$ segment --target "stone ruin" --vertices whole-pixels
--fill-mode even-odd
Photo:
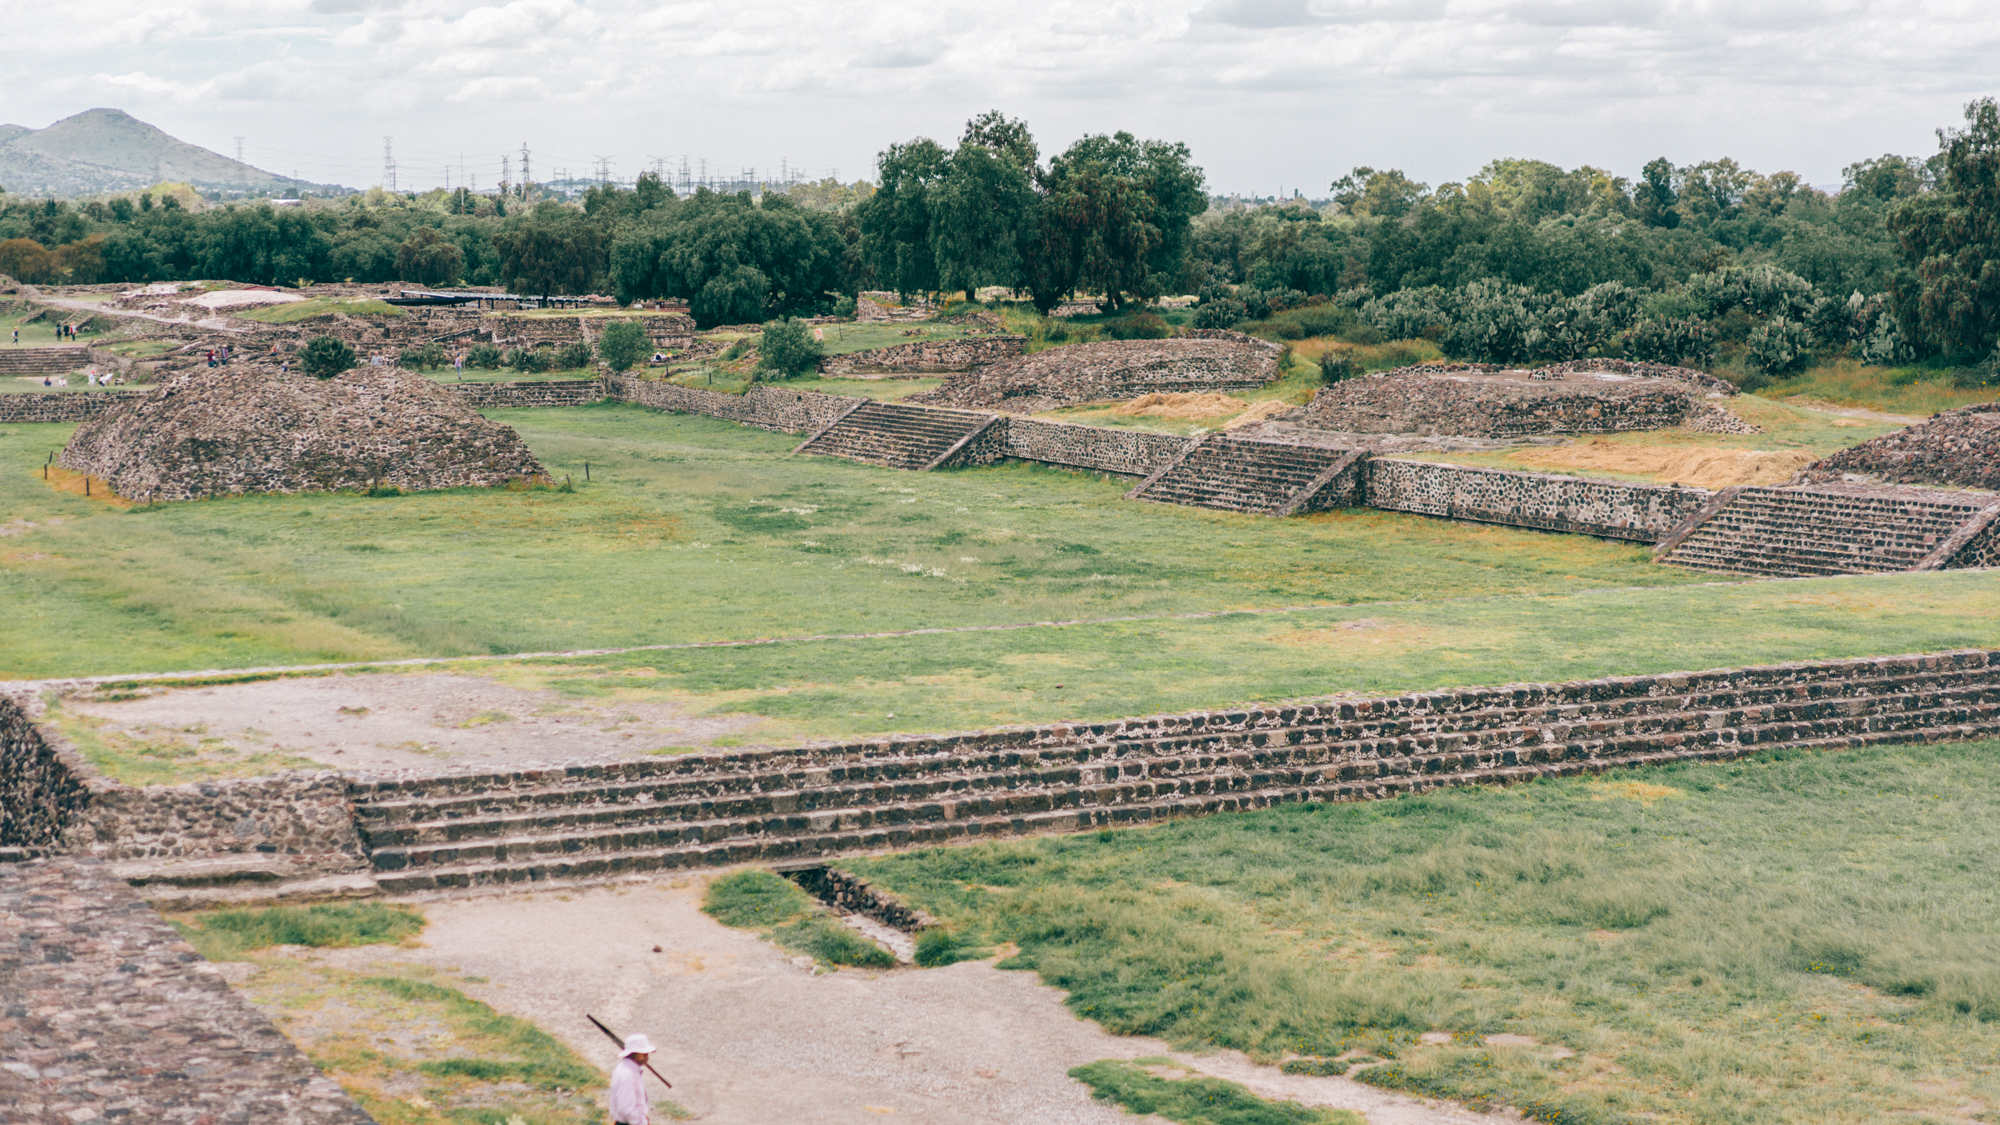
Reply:
[[[1627,432],[1682,427],[1704,433],[1743,434],[1762,432],[1713,400],[1736,392],[1724,380],[1686,369],[1620,361],[1584,360],[1529,371],[1484,364],[1421,364],[1325,386],[1292,420],[1312,428],[1357,434],[1401,434],[1501,438],[1546,434]]]
[[[1967,406],[1938,414],[1929,421],[1887,434],[1833,454],[1801,470],[1794,483],[1825,483],[1858,477],[1878,482],[1966,488],[2000,491],[2000,402]]]
[[[1277,377],[1282,347],[1239,332],[1209,331],[1159,340],[1105,341],[1068,345],[1001,362],[952,378],[938,388],[905,400],[942,406],[1031,415],[1086,402],[1124,401],[1150,393],[1249,390],[1263,386]]]
[[[483,418],[452,391],[413,372],[393,367],[358,367],[327,381],[259,365],[233,365],[182,374],[80,426],[59,458],[61,466],[106,481],[117,495],[136,500],[183,500],[259,492],[285,493],[390,487],[405,491],[496,485],[546,477],[546,471],[514,430]]]

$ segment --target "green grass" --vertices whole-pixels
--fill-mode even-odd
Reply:
[[[123,509],[47,487],[38,470],[72,426],[0,426],[0,522],[33,525],[0,541],[0,605],[14,626],[0,654],[0,675],[24,677],[536,651],[1216,610],[1290,604],[1361,602],[1687,583],[1695,576],[1654,566],[1642,548],[1367,512],[1288,520],[1124,502],[1125,482],[1023,464],[919,475],[788,453],[798,437],[608,403],[578,408],[497,412],[574,491],[452,490],[381,499],[352,494],[264,495]]]
[[[1990,402],[2000,399],[2000,391],[1993,388],[1955,388],[1944,381],[1945,373],[1921,368],[1888,369],[1863,365],[1853,360],[1843,360],[1820,365],[1763,389],[1761,395],[1774,399],[1793,397],[1908,416],[1922,417],[1963,406]]]
[[[340,947],[403,942],[420,932],[426,920],[413,908],[375,903],[343,904],[338,903],[299,907],[217,910],[174,918],[175,927],[208,960],[241,960],[247,953],[277,945],[298,945],[314,947]]]
[[[1293,1102],[1275,1102],[1257,1097],[1239,1084],[1209,1077],[1187,1076],[1164,1057],[1130,1060],[1104,1060],[1071,1069],[1067,1074],[1090,1087],[1094,1098],[1119,1105],[1134,1115],[1153,1115],[1181,1125],[1365,1125],[1365,1119],[1353,1111],[1304,1106]]]
[[[253,958],[258,970],[238,987],[381,1125],[581,1125],[602,1120],[603,1074],[560,1041],[528,1021],[500,1013],[449,984],[442,975],[412,966],[385,965],[368,974],[344,971],[318,960],[269,955]],[[682,1106],[665,1101],[655,1105],[658,1117],[679,1120],[690,1116]]]
[[[1987,859],[2000,844],[2000,742],[1775,753],[1727,764],[1681,764],[1495,790],[1450,791],[1366,804],[1292,806],[1142,829],[952,848],[853,862],[855,870],[969,933],[1016,944],[1021,953],[1002,967],[1031,969],[1067,992],[1070,1009],[1116,1033],[1159,1036],[1184,1047],[1236,1047],[1264,1060],[1361,1052],[1394,1062],[1355,1075],[1390,1088],[1521,1107],[1545,1121],[1844,1122],[1963,1120],[1968,1104],[2000,1105],[2000,973],[2000,896]]]
[[[894,967],[894,956],[842,924],[798,886],[768,870],[751,869],[712,879],[705,892],[702,910],[726,926],[760,931],[763,937],[788,950],[808,956],[823,965],[880,968]]]
[[[915,324],[893,323],[850,323],[823,326],[822,351],[828,355],[841,355],[926,341],[957,339],[967,335],[965,326],[929,323]],[[921,334],[908,335],[914,329]]]
[[[239,318],[269,324],[289,324],[337,312],[355,316],[398,317],[403,315],[402,309],[375,298],[314,297],[298,301],[260,307],[230,314]]]

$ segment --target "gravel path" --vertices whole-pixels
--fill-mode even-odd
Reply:
[[[1235,1054],[1177,1055],[1156,1039],[1115,1037],[1068,1014],[1059,991],[1043,986],[1032,973],[998,971],[985,961],[927,970],[815,972],[751,934],[722,927],[698,912],[702,880],[683,878],[572,892],[445,898],[421,903],[430,920],[420,949],[376,947],[298,953],[354,970],[392,962],[418,963],[487,982],[458,984],[471,995],[551,1031],[608,1070],[615,1053],[583,1016],[593,1014],[623,1034],[644,1030],[661,1048],[652,1061],[676,1086],[655,1096],[677,1100],[702,1122],[718,1125],[860,1125],[884,1119],[951,1125],[1130,1125],[1135,1119],[1092,1099],[1065,1071],[1096,1059],[1169,1055],[1193,1069],[1244,1083],[1261,1093],[1361,1111],[1372,1125],[1461,1125],[1519,1120],[1396,1096],[1345,1079],[1284,1076]]]

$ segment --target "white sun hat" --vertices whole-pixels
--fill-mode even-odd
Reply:
[[[641,1033],[629,1036],[625,1039],[621,1058],[636,1054],[651,1054],[656,1049],[645,1034]]]

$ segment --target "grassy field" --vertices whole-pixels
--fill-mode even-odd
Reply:
[[[501,1013],[459,991],[457,978],[416,966],[392,965],[372,973],[349,972],[274,946],[319,948],[413,941],[424,921],[412,908],[369,903],[193,913],[171,919],[189,941],[210,960],[247,962],[251,972],[234,978],[236,990],[272,1017],[277,1026],[381,1125],[571,1125],[601,1121],[602,1073],[532,1023]],[[678,1105],[659,1106],[671,1120],[688,1116]]]
[[[1679,765],[1499,790],[1455,791],[1370,804],[1297,806],[1126,831],[925,851],[853,864],[977,940],[1011,942],[1017,954],[1002,966],[1033,970],[1068,993],[1071,1009],[1117,1033],[1158,1035],[1180,1045],[1236,1047],[1261,1058],[1363,1056],[1388,1060],[1355,1076],[1391,1088],[1529,1108],[1542,1120],[1568,1122],[1933,1122],[1983,1120],[2000,1099],[1999,900],[1987,858],[2000,843],[2000,742],[1767,755],[1727,765]]]
[[[788,453],[797,437],[613,404],[555,410],[503,412],[554,472],[574,478],[577,492],[453,491],[389,498],[342,495],[261,496],[126,509],[49,488],[38,470],[69,433],[67,426],[9,426],[0,436],[0,511],[11,525],[0,559],[0,597],[15,621],[0,667],[14,676],[508,652],[990,624],[1316,603],[1345,603],[1687,583],[1695,576],[1654,566],[1640,547],[1362,512],[1286,520],[1123,502],[1124,483],[1019,464],[921,476]]]
[[[360,316],[383,317],[402,317],[403,309],[376,298],[311,297],[303,300],[248,309],[230,314],[242,319],[269,324],[288,324],[336,312]]]
[[[67,426],[0,427],[0,601],[15,626],[0,643],[0,674],[19,678],[848,635],[852,638],[475,665],[482,673],[579,694],[681,701],[698,710],[762,715],[759,742],[1120,715],[1352,691],[1391,691],[2000,644],[2000,579],[1984,571],[1714,586],[1703,575],[1657,566],[1641,546],[1363,510],[1282,520],[1122,501],[1125,483],[1021,464],[919,476],[787,453],[796,437],[617,405],[504,413],[555,473],[571,476],[577,492],[456,491],[387,498],[320,494],[125,508],[45,485],[38,468]]]

